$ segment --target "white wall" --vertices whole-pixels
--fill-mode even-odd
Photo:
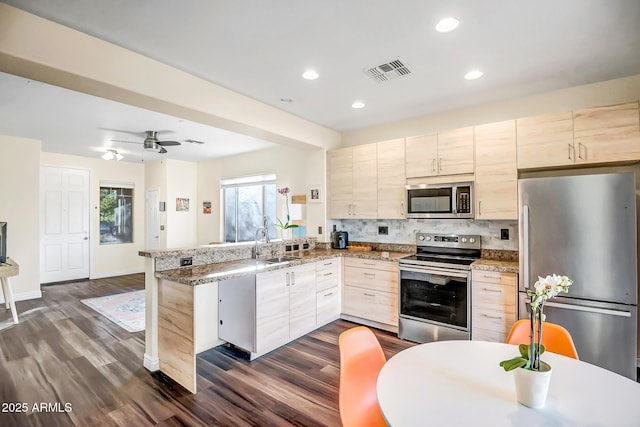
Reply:
[[[167,190],[166,211],[166,247],[170,248],[174,248],[194,246],[198,244],[197,234],[197,212],[201,212],[202,204],[198,205],[197,171],[198,167],[196,163],[183,161],[171,160],[166,160],[166,186]],[[188,198],[190,206],[188,211],[176,211],[176,198]]]
[[[277,188],[290,186],[292,195],[305,195],[307,190],[307,185],[314,184],[322,184],[324,189],[325,177],[325,151],[321,149],[306,150],[284,147],[278,147],[270,149],[198,163],[198,245],[223,240],[221,223],[222,219],[220,185],[220,180],[245,176],[275,173],[277,177]],[[317,226],[322,225],[324,230],[325,216],[325,202],[318,204],[307,204],[306,208],[307,224],[307,236],[317,237]],[[202,200],[212,200],[212,215],[207,215],[202,214]],[[277,201],[277,213],[280,218],[285,199],[278,194]]]
[[[90,170],[91,180],[90,196],[91,252],[91,278],[97,278],[144,272],[144,267],[143,257],[138,256],[138,251],[145,249],[145,191],[144,168],[142,164],[126,162],[106,161],[99,157],[91,158],[42,152],[40,158],[41,165],[86,169]],[[134,183],[133,243],[100,245],[99,216],[100,194],[99,196],[100,181]]]
[[[41,296],[40,287],[39,212],[39,174],[41,141],[0,135],[0,221],[7,222],[7,254],[20,265],[19,276],[11,278],[13,294],[16,300],[36,298]]]
[[[564,89],[527,97],[491,103],[463,109],[370,127],[349,132],[343,133],[341,143],[345,146],[350,146],[424,134],[450,129],[549,113],[569,111],[578,109],[640,100],[640,74],[635,76]]]

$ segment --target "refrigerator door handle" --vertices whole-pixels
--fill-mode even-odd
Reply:
[[[523,205],[523,276],[523,280],[524,288],[527,289],[530,287],[530,276],[529,272],[530,266],[529,239],[529,205]]]
[[[572,310],[603,314],[624,317],[631,317],[631,312],[627,311],[618,310],[606,309],[569,304],[565,304],[550,302],[545,302],[544,305],[546,306]]]

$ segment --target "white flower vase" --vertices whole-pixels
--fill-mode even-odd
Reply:
[[[281,237],[283,241],[286,240],[291,240],[292,238],[292,228],[289,228],[285,229],[281,229]]]
[[[516,388],[517,399],[519,403],[532,408],[542,408],[545,404],[552,373],[551,366],[541,361],[542,371],[533,371],[522,368],[518,368],[513,371]]]

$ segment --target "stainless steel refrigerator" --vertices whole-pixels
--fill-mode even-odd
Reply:
[[[635,380],[637,359],[637,251],[635,175],[631,172],[593,175],[520,179],[518,183],[520,271],[519,284],[519,318],[528,318],[526,289],[533,286],[538,277],[556,273],[575,280],[568,293],[548,301],[544,306],[547,321],[563,325],[571,333],[581,360],[600,366]]]

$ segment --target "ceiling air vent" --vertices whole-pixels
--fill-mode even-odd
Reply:
[[[412,72],[408,65],[400,58],[395,59],[384,63],[371,68],[364,69],[365,73],[378,82],[385,82],[398,77],[402,77],[411,74]]]

